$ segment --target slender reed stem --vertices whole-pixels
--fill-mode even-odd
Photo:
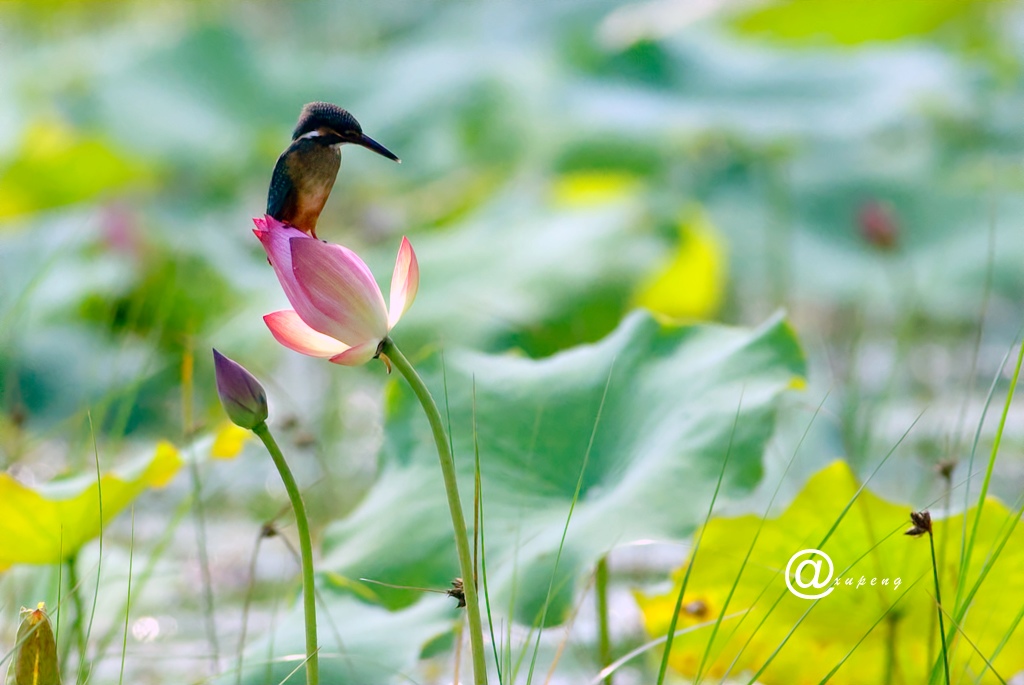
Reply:
[[[68,579],[71,596],[75,611],[75,615],[72,625],[72,632],[78,653],[80,668],[80,673],[86,657],[87,644],[84,623],[84,609],[77,569],[77,553],[67,560]]]
[[[601,669],[607,668],[611,663],[611,648],[609,624],[608,593],[608,571],[607,556],[603,556],[597,562],[595,574],[595,589],[598,624],[598,650]],[[609,672],[604,679],[604,685],[613,685],[613,674]]]
[[[99,515],[98,556],[96,567],[96,581],[88,625],[85,632],[86,640],[92,635],[92,631],[100,589],[103,554],[104,528],[103,524],[104,518],[102,483],[102,475],[100,469],[98,446],[96,440],[96,435],[91,412],[86,412],[91,434],[96,477],[98,514]],[[88,676],[83,670],[86,665],[83,652],[83,658],[79,663],[78,682],[88,682]]]
[[[950,685],[950,677],[946,638],[944,628],[943,611],[940,590],[940,586],[937,568],[937,563],[933,533],[929,528],[928,533],[932,558],[932,566],[936,597],[939,626],[939,630],[942,642],[942,656],[945,673],[945,679],[946,685]]]
[[[132,580],[134,553],[135,513],[134,506],[132,506],[131,533],[131,543],[129,549],[129,558],[125,607],[125,616],[119,677],[118,684],[123,685],[124,679],[124,671],[130,615],[131,603]]]
[[[208,549],[205,504],[203,497],[203,483],[198,459],[187,459],[191,488],[191,496],[194,515],[197,556],[202,583],[203,610],[208,641],[210,646],[212,671],[216,673],[220,668],[220,649],[216,621],[215,598]],[[194,358],[189,350],[183,357],[181,375],[182,391],[183,439],[187,442],[191,440],[193,425],[193,378]]]
[[[883,681],[884,685],[892,685],[895,671],[896,649],[897,629],[898,617],[894,614],[888,614],[886,622],[887,626],[886,635],[885,660],[884,677]]]
[[[949,461],[940,464],[939,471],[941,478],[945,483],[945,491],[943,504],[945,514],[948,518],[951,509],[952,487],[952,473],[956,462]],[[930,620],[928,634],[928,648],[927,663],[931,664],[935,663],[934,644],[934,636],[937,623],[937,615],[933,615]],[[938,553],[938,558],[942,560],[938,567],[945,569],[946,564],[949,535],[944,535]]]
[[[57,563],[57,598],[55,622],[55,641],[56,645],[60,646],[61,610],[61,606],[64,602],[63,585],[63,581],[64,563]],[[60,541],[59,545],[60,553],[60,559],[63,559],[63,525],[60,528]],[[67,652],[66,652],[59,658],[59,663],[66,663]]]
[[[280,475],[294,510],[299,541],[302,573],[303,601],[305,625],[306,657],[306,685],[319,685],[318,648],[316,614],[316,601],[313,570],[313,553],[308,521],[300,490],[282,453],[264,421],[252,430],[259,437],[269,452]]]
[[[247,634],[249,616],[256,582],[255,577],[260,548],[268,527],[265,523],[253,548],[248,571],[248,583],[242,609],[242,621],[239,640],[238,653],[238,662],[236,668],[236,685],[242,685],[242,679],[244,667],[244,652]]]
[[[407,381],[423,407],[434,437],[444,481],[455,537],[456,549],[463,580],[469,627],[475,685],[487,685],[487,676],[482,627],[474,569],[464,513],[459,495],[455,465],[448,438],[439,410],[426,385],[407,359],[390,338],[385,338],[381,351],[394,365]]]

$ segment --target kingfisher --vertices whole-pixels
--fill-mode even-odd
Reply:
[[[357,144],[399,163],[400,159],[388,149],[363,133],[360,124],[349,112],[333,104],[324,102],[311,102],[302,108],[290,145],[278,158],[269,187],[266,213],[276,219],[308,233],[315,238],[317,221],[334,185],[341,163],[341,145],[347,143]]]

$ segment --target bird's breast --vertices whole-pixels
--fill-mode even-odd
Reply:
[[[300,191],[314,192],[321,188],[326,186],[328,192],[333,185],[340,167],[340,150],[336,147],[326,147],[315,145],[297,151],[292,160],[290,166],[291,175]]]
[[[315,217],[319,215],[331,192],[340,167],[340,151],[335,147],[326,147],[317,145],[296,151],[294,160],[290,163],[290,170],[297,196],[297,213],[301,216],[311,216],[315,226]]]

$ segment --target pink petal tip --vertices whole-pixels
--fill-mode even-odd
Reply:
[[[403,237],[395,264],[392,280],[389,302],[388,330],[394,327],[405,313],[411,306],[417,294],[419,281],[419,272],[418,261],[414,251],[407,237]]]

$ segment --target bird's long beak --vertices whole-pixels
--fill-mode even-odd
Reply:
[[[380,155],[400,163],[401,159],[385,147],[368,136],[364,134],[360,134],[358,138],[351,141],[356,144],[364,147]]]

